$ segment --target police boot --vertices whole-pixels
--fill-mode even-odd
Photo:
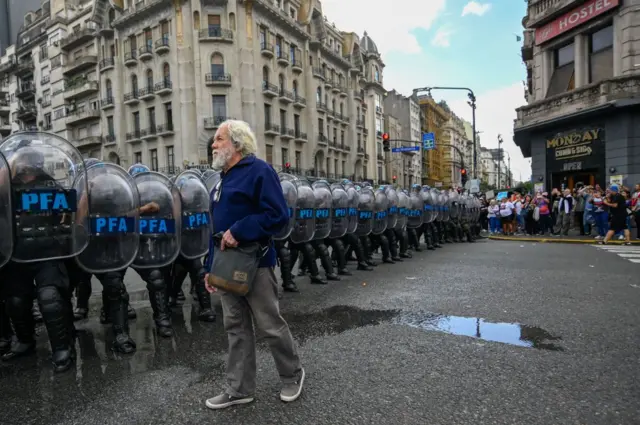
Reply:
[[[34,299],[32,304],[32,308],[31,310],[35,323],[42,323],[43,319],[40,309],[39,304],[38,306],[37,300]]]
[[[75,359],[75,348],[73,342],[73,332],[74,334],[73,322],[69,320],[72,316],[67,309],[71,305],[65,301],[57,288],[53,286],[39,287],[37,292],[40,309],[49,338],[52,352],[52,360],[54,367],[54,372],[63,372],[69,369],[72,365]]]
[[[383,234],[377,236],[378,241],[380,245],[382,251],[383,263],[391,264],[395,264],[395,262],[391,258],[390,246],[389,241],[385,235]]]
[[[32,303],[30,298],[10,297],[6,301],[6,311],[12,322],[16,337],[12,344],[9,351],[2,355],[2,361],[9,361],[17,357],[21,357],[35,353],[35,340],[34,336],[35,330],[35,322],[31,311]]]
[[[74,311],[74,320],[80,320],[88,318],[89,306],[89,300],[92,292],[91,281],[90,279],[86,281],[80,281],[76,289],[76,307]]]
[[[396,238],[396,234],[394,229],[389,229],[384,233],[389,242],[389,247],[391,255],[391,259],[396,262],[401,262],[403,261],[398,254],[398,242]]]
[[[409,235],[406,229],[394,229],[395,234],[398,241],[399,249],[399,258],[412,258],[411,254],[408,252],[409,244]]]
[[[365,263],[369,266],[373,267],[377,266],[377,263],[373,261],[371,256],[372,250],[372,244],[371,240],[369,236],[361,236],[360,240],[363,250],[365,258]]]
[[[190,279],[196,282],[195,286],[196,294],[198,298],[198,303],[201,311],[198,314],[198,320],[205,322],[215,322],[216,318],[216,314],[212,306],[210,293],[207,291],[205,283],[205,277],[206,273],[204,268],[201,263],[195,261],[192,265],[190,273]]]
[[[327,284],[328,282],[320,277],[316,259],[314,247],[309,243],[304,243],[301,247],[302,249],[301,254],[302,252],[303,263],[309,266],[310,282],[313,284]]]
[[[115,287],[110,289],[109,304],[108,302],[109,315],[112,320],[112,327],[114,334],[114,339],[112,347],[113,350],[124,354],[129,354],[136,351],[136,345],[129,334],[128,315],[127,310],[129,303],[129,298],[128,294],[124,289],[124,287],[120,288]]]
[[[280,267],[282,282],[282,286],[284,291],[289,292],[297,292],[299,291],[294,281],[293,276],[292,270],[293,264],[292,259],[292,255],[289,249],[283,244],[278,251],[278,255],[280,262]]]
[[[7,352],[11,349],[11,344],[13,332],[11,328],[10,320],[6,310],[5,302],[0,299],[0,355],[1,355]]]
[[[323,269],[324,269],[327,280],[332,281],[340,281],[339,275],[335,274],[329,251],[326,245],[321,242],[317,242],[315,246],[316,255],[319,256]]]
[[[298,276],[301,277],[305,276],[307,274],[308,264],[309,261],[307,260],[306,247],[303,247],[303,251],[302,249],[301,254],[299,257]],[[314,260],[315,258],[315,252],[314,254]]]
[[[366,257],[364,249],[360,240],[354,235],[349,235],[350,239],[352,236],[351,242],[351,246],[354,250],[357,260],[357,270],[364,271],[371,271],[374,269],[368,265],[366,261]]]
[[[346,249],[342,240],[340,239],[334,239],[332,242],[333,254],[335,254],[338,272],[339,275],[351,276],[353,274],[347,269],[346,258]]]

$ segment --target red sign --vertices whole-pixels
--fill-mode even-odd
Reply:
[[[535,40],[537,46],[556,37],[594,18],[618,6],[621,0],[590,0],[585,3],[542,27],[536,29],[535,34]]]

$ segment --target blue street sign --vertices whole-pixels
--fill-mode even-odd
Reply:
[[[409,147],[406,147],[392,148],[392,152],[396,153],[399,152],[405,152],[418,151],[420,150],[420,146],[413,146]]]
[[[436,144],[435,137],[434,133],[423,133],[422,137],[423,147],[424,150],[432,150],[436,149]]]

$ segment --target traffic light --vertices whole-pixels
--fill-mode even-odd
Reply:
[[[290,171],[291,165],[288,161],[285,165],[285,171],[288,172]]]
[[[468,177],[467,174],[467,170],[464,168],[462,168],[460,172],[461,174],[461,182],[463,186],[464,186],[467,181]]]
[[[392,180],[393,178],[393,183],[396,183],[397,177],[396,175],[393,175]]]
[[[385,152],[389,152],[390,150],[390,144],[389,135],[388,133],[384,133],[382,136],[383,142],[383,149]]]

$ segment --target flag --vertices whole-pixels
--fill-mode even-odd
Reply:
[[[522,37],[518,35],[516,37],[517,42],[521,42],[522,41]]]

